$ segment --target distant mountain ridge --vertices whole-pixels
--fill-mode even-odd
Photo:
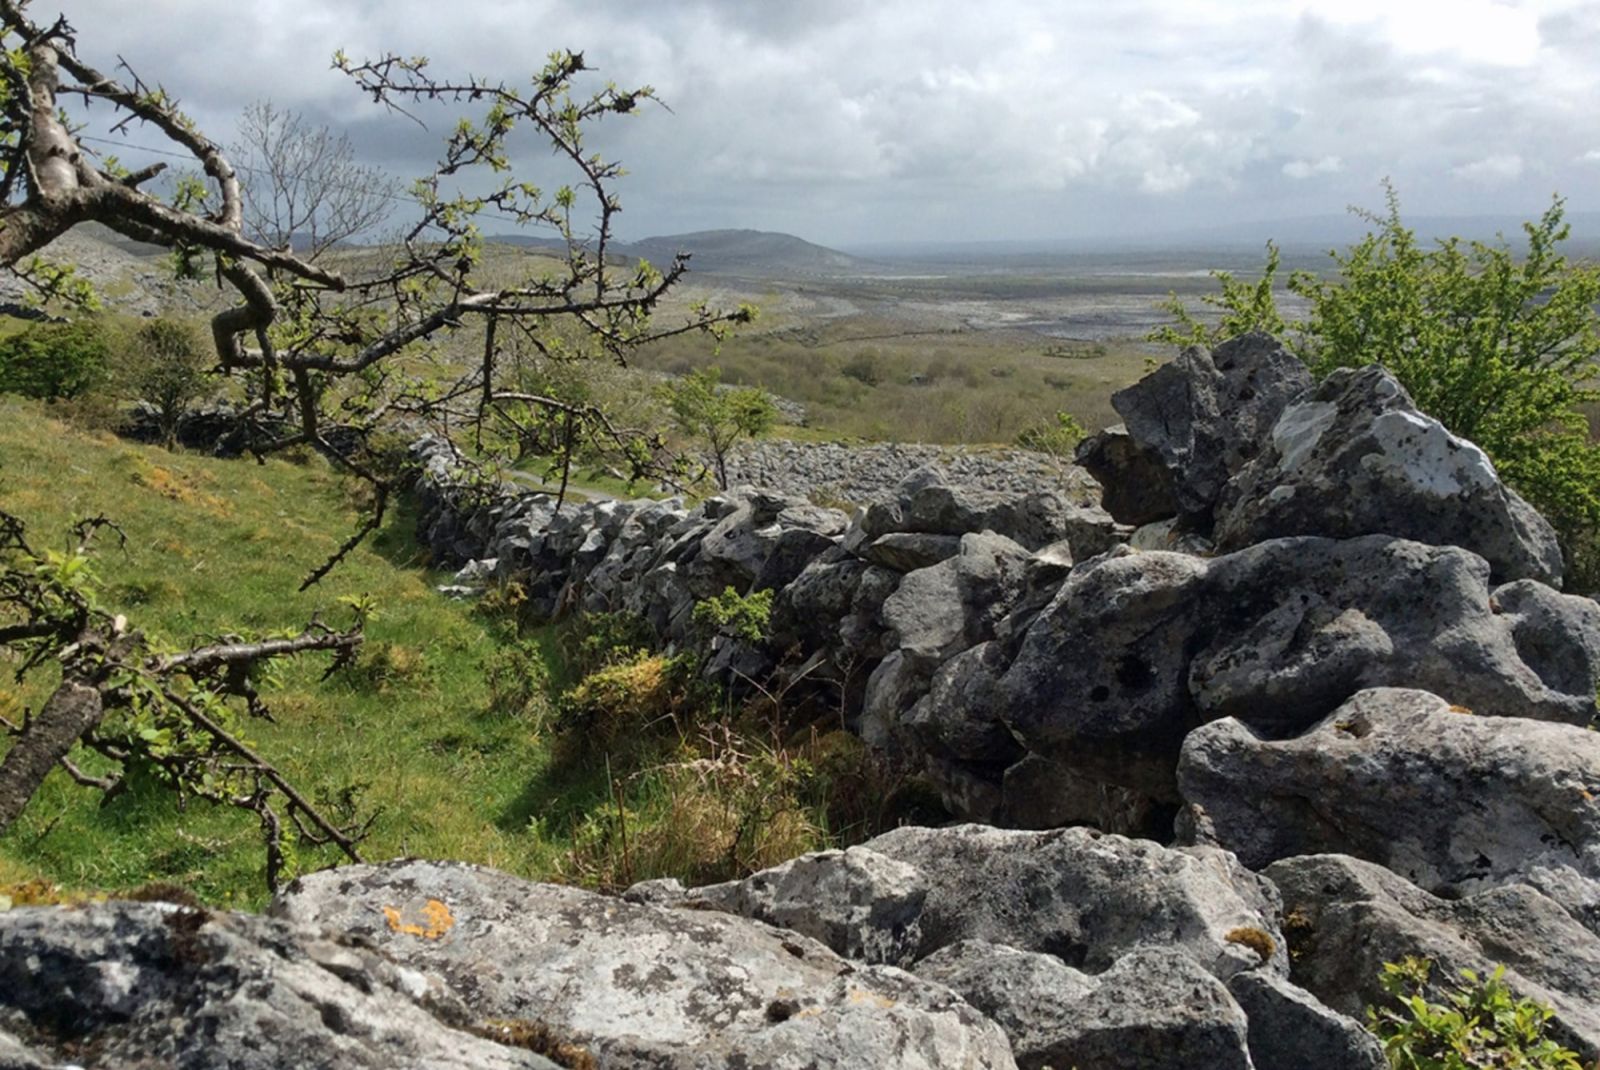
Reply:
[[[650,237],[631,242],[614,242],[611,247],[615,254],[634,259],[644,259],[665,268],[679,251],[691,254],[691,267],[696,273],[734,275],[818,275],[856,272],[873,265],[868,261],[785,233],[743,229],[719,229]],[[524,235],[493,235],[488,241],[561,251],[565,244],[556,239]]]

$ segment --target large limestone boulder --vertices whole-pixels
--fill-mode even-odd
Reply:
[[[1280,538],[1211,561],[1164,552],[1117,551],[1078,567],[1028,629],[1002,682],[1007,723],[1027,748],[1093,780],[1131,788],[1151,797],[1176,800],[1175,769],[1180,743],[1199,724],[1229,715],[1265,736],[1302,733],[1361,689],[1390,686],[1424,688],[1487,715],[1512,716],[1586,725],[1595,717],[1595,686],[1600,673],[1600,605],[1527,580],[1491,589],[1488,565],[1470,551],[1378,536],[1354,539]]]
[[[1030,1070],[1060,1067],[1094,1067],[1106,1070],[1191,1070],[1196,1067],[1279,1070],[1275,1064],[1253,1064],[1248,1048],[1245,1016],[1224,985],[1179,950],[1150,948],[1133,951],[1094,977],[1066,966],[1053,956],[969,939],[944,948],[917,965],[917,974],[946,984],[1000,1024],[1010,1037],[1019,1067]]]
[[[964,825],[946,828],[903,827],[873,838],[865,847],[922,871],[931,882],[921,918],[921,957],[961,940],[980,940],[1053,955],[1070,967],[1090,973],[1101,973],[1134,949],[1147,947],[1178,948],[1219,978],[1261,964],[1261,953],[1240,939],[1245,931],[1265,934],[1270,968],[1287,973],[1277,918],[1277,895],[1269,883],[1243,868],[1229,853],[1209,848],[1175,849],[1083,828],[1030,831]]]
[[[1175,798],[1172,771],[1181,740],[1198,719],[1188,688],[1188,661],[1199,630],[1207,563],[1186,555],[1122,550],[1078,566],[1028,630],[1002,684],[1007,722],[1030,751],[1061,760],[1065,766],[1104,782],[1129,786],[1151,795]]]
[[[602,1066],[653,1068],[770,1067],[780,1070],[868,1066],[1006,1068],[1014,1066],[1008,1043],[997,1027],[947,989],[886,966],[852,965],[813,939],[744,918],[710,910],[677,910],[619,900],[567,887],[529,883],[486,868],[457,863],[407,861],[378,866],[349,867],[299,878],[272,905],[273,914],[367,941],[404,966],[438,973],[481,1014],[508,1019],[533,1018],[571,1036],[594,1052]]]
[[[1213,560],[1207,574],[1205,618],[1212,636],[1190,666],[1190,690],[1207,719],[1233,715],[1266,732],[1285,734],[1304,730],[1360,689],[1387,686],[1423,688],[1486,714],[1586,724],[1595,716],[1595,683],[1600,674],[1600,604],[1532,583],[1496,588],[1483,558],[1461,549],[1375,535],[1346,540],[1276,539]]]
[[[1248,1020],[1248,1049],[1256,1070],[1388,1070],[1390,1064],[1375,1036],[1354,1019],[1330,1009],[1305,990],[1269,971],[1255,970],[1236,974],[1227,981],[1228,990]]]
[[[890,633],[890,644],[931,669],[963,650],[993,636],[995,624],[1006,615],[1025,590],[1032,555],[1010,538],[990,532],[963,534],[956,554],[943,562],[907,574],[882,607],[883,620]]]
[[[1133,385],[1113,394],[1112,405],[1123,419],[1131,440],[1159,457],[1167,471],[1179,512],[1202,528],[1209,526],[1212,511],[1230,478],[1252,460],[1287,406],[1313,385],[1305,366],[1268,334],[1250,333],[1227,341],[1209,352],[1194,346]]]
[[[320,1070],[432,1070],[555,1070],[556,1064],[532,1052],[486,1038],[511,1034],[495,1013],[462,999],[425,971],[396,964],[367,946],[258,916],[189,910],[163,903],[111,902],[79,907],[29,907],[0,912],[0,1066],[156,1066],[195,1070],[277,1070],[289,1066]],[[30,1056],[19,1038],[6,1039],[5,1030],[26,1031]]]
[[[1180,789],[1189,804],[1186,823],[1191,839],[1227,848],[1253,869],[1296,854],[1339,853],[1375,861],[1424,888],[1455,897],[1510,883],[1526,883],[1567,906],[1579,920],[1600,931],[1600,735],[1581,728],[1513,718],[1482,717],[1431,694],[1415,690],[1379,689],[1359,692],[1306,734],[1286,740],[1261,739],[1240,721],[1224,719],[1197,729],[1185,742],[1178,771]]]
[[[1432,960],[1437,999],[1468,970],[1487,977],[1497,965],[1507,966],[1506,980],[1516,993],[1554,1007],[1556,1036],[1590,1061],[1600,1056],[1600,1005],[1593,996],[1600,991],[1600,937],[1577,922],[1562,906],[1527,885],[1508,885],[1453,900],[1437,898],[1378,865],[1339,855],[1313,855],[1286,859],[1269,866],[1265,873],[1283,893],[1285,931],[1291,943],[1294,981],[1330,1007],[1350,1016],[1362,1016],[1366,1007],[1385,1003],[1390,998],[1378,983],[1384,964],[1414,955]]]
[[[1435,419],[1418,411],[1403,387],[1381,365],[1335,371],[1310,394],[1285,410],[1262,438],[1266,448],[1228,486],[1218,507],[1214,536],[1219,550],[1228,551],[1281,536],[1312,535],[1342,538],[1378,533],[1469,549],[1488,560],[1495,583],[1529,577],[1559,587],[1564,566],[1555,533],[1547,521],[1500,481],[1490,460],[1477,446],[1450,433]]]

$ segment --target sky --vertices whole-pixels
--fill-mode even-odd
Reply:
[[[846,249],[888,242],[1065,239],[1147,235],[1382,206],[1381,180],[1393,179],[1406,211],[1424,215],[1537,214],[1558,191],[1575,211],[1600,211],[1600,0],[966,0],[248,0],[33,0],[30,12],[40,22],[63,10],[78,31],[80,55],[106,70],[123,57],[148,81],[162,83],[213,138],[226,144],[242,107],[265,97],[349,134],[365,159],[408,179],[429,170],[456,113],[422,110],[428,129],[383,111],[329,65],[336,47],[358,60],[388,52],[429,56],[434,71],[525,83],[554,47],[582,51],[602,81],[653,86],[666,106],[604,123],[590,145],[626,166],[619,228],[625,238],[727,227],[779,230]],[[545,148],[528,138],[515,150],[518,167],[543,184],[564,180]],[[149,131],[131,131],[130,143],[152,143]]]

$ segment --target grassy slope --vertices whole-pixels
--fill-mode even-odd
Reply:
[[[530,816],[543,815],[548,828],[565,828],[594,787],[552,774],[545,745],[526,724],[491,712],[483,667],[502,637],[466,607],[439,598],[410,538],[410,517],[400,513],[319,587],[295,595],[299,580],[350,532],[356,514],[341,482],[319,464],[232,462],[162,451],[76,430],[51,418],[47,407],[0,397],[0,506],[27,520],[35,546],[57,543],[73,519],[104,512],[128,532],[126,553],[106,543],[98,559],[108,604],[159,640],[178,644],[228,630],[297,627],[319,608],[336,620],[340,595],[367,593],[380,604],[363,662],[349,678],[319,682],[321,665],[311,660],[286,668],[283,689],[271,698],[278,724],[253,724],[253,738],[302,788],[333,790],[353,780],[367,782],[366,802],[385,808],[365,849],[370,859],[409,854],[477,860],[524,873],[546,873],[560,847],[526,832]],[[57,772],[0,844],[0,873],[33,872],[70,886],[112,888],[159,880],[187,884],[210,901],[259,901],[261,855],[256,828],[246,815],[217,811],[200,803],[180,812],[160,788],[134,789],[101,809],[96,795]],[[0,679],[0,707],[38,701],[38,693],[20,693],[7,672]]]

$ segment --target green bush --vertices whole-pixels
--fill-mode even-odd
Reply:
[[[1600,444],[1593,440],[1582,407],[1600,396],[1600,266],[1570,263],[1558,250],[1571,231],[1558,198],[1537,222],[1524,224],[1527,250],[1517,256],[1506,246],[1451,238],[1426,249],[1401,221],[1396,193],[1386,185],[1387,212],[1365,216],[1375,229],[1344,253],[1332,252],[1335,271],[1325,277],[1299,270],[1291,274],[1286,288],[1306,300],[1310,312],[1304,321],[1286,321],[1277,309],[1274,292],[1279,252],[1270,244],[1264,273],[1254,284],[1217,271],[1221,292],[1203,299],[1222,314],[1214,327],[1198,321],[1175,296],[1167,306],[1177,322],[1153,333],[1154,340],[1207,345],[1254,328],[1277,334],[1321,377],[1337,368],[1382,363],[1401,381],[1421,409],[1488,452],[1503,477],[1554,523],[1567,553],[1569,586],[1588,591],[1600,587]]]
[[[694,626],[708,639],[717,636],[738,639],[752,643],[762,643],[768,638],[774,591],[769,589],[742,596],[730,585],[719,596],[697,602],[690,617]]]
[[[1393,1006],[1368,1009],[1369,1026],[1382,1043],[1391,1066],[1399,1070],[1474,1070],[1485,1066],[1512,1070],[1584,1070],[1577,1054],[1545,1035],[1554,1011],[1532,1000],[1516,998],[1503,979],[1504,967],[1499,967],[1486,979],[1470,971],[1462,971],[1463,982],[1446,994],[1445,1003],[1432,1002],[1427,996],[1432,964],[1427,960],[1409,956],[1398,963],[1385,964],[1380,984],[1394,999]]]
[[[1025,449],[1046,453],[1059,457],[1071,458],[1078,444],[1088,432],[1081,422],[1065,411],[1058,411],[1053,421],[1037,423],[1026,428],[1017,436],[1016,444]]]
[[[84,394],[103,380],[107,364],[108,348],[105,330],[97,320],[81,319],[65,323],[37,323],[16,335],[0,340],[0,391],[41,399],[75,398]]]
[[[163,317],[146,321],[130,333],[118,371],[124,392],[153,406],[162,440],[169,445],[175,442],[179,421],[194,402],[204,397],[210,387],[209,369],[213,360],[213,355],[194,327],[185,321]]]

